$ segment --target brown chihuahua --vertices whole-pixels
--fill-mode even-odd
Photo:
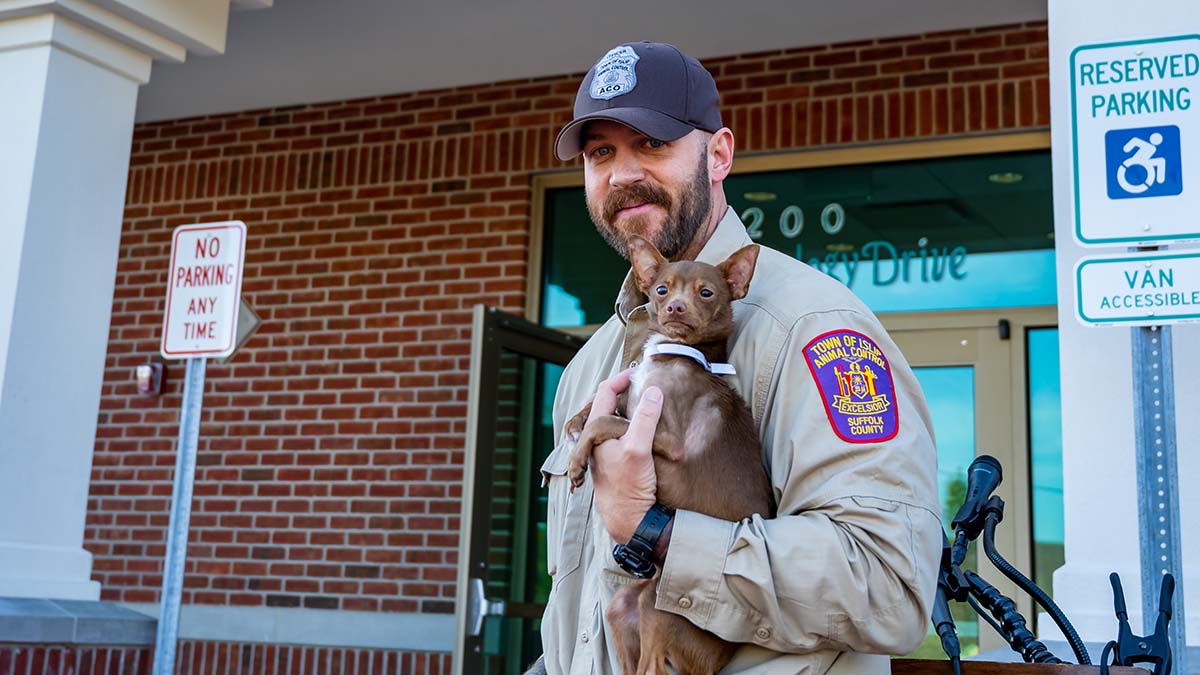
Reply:
[[[643,355],[617,408],[627,414],[634,409],[649,384],[663,391],[663,406],[653,442],[658,502],[668,508],[688,510],[735,522],[755,514],[773,518],[772,488],[762,461],[762,449],[750,410],[739,394],[716,373],[732,374],[726,363],[728,340],[734,329],[732,301],[745,297],[758,255],[758,246],[745,246],[716,267],[695,261],[667,262],[649,241],[634,237],[630,243],[630,259],[638,286],[650,299],[650,317]],[[687,675],[716,673],[729,662],[738,646],[705,631],[684,618],[655,608],[655,579],[626,585],[615,594],[606,615],[624,674],[667,674],[666,664]],[[600,417],[585,427],[591,404],[569,421],[565,430],[579,440],[571,456],[568,475],[574,487],[581,486],[594,445],[623,436],[630,422],[619,416]]]

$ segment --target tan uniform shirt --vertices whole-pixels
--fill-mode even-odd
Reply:
[[[738,374],[726,378],[750,405],[764,446],[764,459],[778,506],[778,518],[731,522],[679,510],[657,590],[657,608],[680,615],[726,640],[744,643],[724,673],[889,673],[888,658],[870,654],[903,654],[915,648],[927,632],[941,545],[935,450],[928,410],[912,370],[872,313],[839,282],[788,256],[763,247],[746,297],[734,304],[736,329],[730,343],[730,360]],[[603,613],[617,588],[634,580],[612,560],[613,542],[594,507],[590,472],[583,486],[571,494],[564,476],[572,443],[562,441],[562,426],[592,398],[600,382],[641,358],[641,346],[625,343],[648,318],[646,300],[627,276],[613,316],[590,339],[562,374],[554,406],[554,433],[560,441],[541,469],[548,487],[548,567],[553,584],[541,630],[549,675],[612,674],[620,669]],[[714,265],[752,240],[731,208],[697,258]]]

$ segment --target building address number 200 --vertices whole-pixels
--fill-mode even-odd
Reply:
[[[791,239],[799,237],[805,226],[804,211],[797,205],[788,205],[780,214],[778,224],[780,234],[786,238]],[[820,216],[821,227],[827,234],[834,235],[840,232],[845,224],[845,210],[839,203],[834,202],[826,205],[822,210]],[[740,216],[752,239],[759,240],[764,236],[763,227],[766,217],[762,207],[753,206],[746,208]]]

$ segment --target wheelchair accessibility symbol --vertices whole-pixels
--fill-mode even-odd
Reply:
[[[1180,152],[1180,131],[1176,125],[1107,131],[1105,135],[1107,192],[1110,199],[1120,199],[1177,195],[1182,192],[1182,172]]]

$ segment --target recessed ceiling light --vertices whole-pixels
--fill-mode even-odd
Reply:
[[[766,202],[773,201],[778,198],[776,193],[761,191],[745,192],[743,196],[746,200],[753,202]]]
[[[988,175],[988,181],[999,184],[1014,184],[1022,181],[1024,177],[1022,174],[1014,172],[999,172]]]

